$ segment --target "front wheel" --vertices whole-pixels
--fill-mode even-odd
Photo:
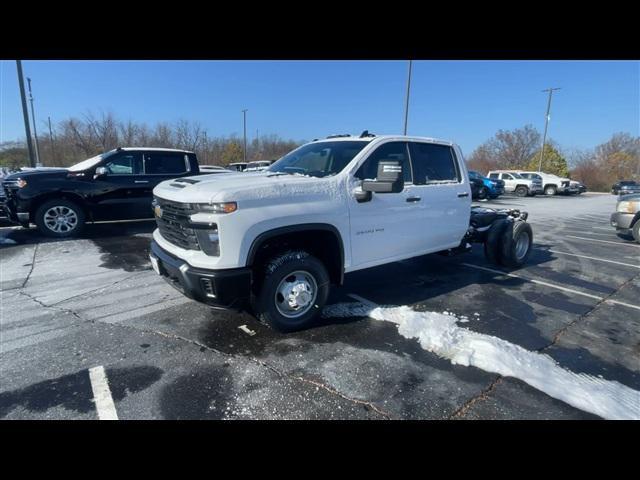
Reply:
[[[519,197],[524,197],[528,195],[529,191],[527,187],[525,186],[518,186],[515,190],[515,195]]]
[[[75,203],[64,199],[53,199],[42,204],[37,210],[35,216],[35,222],[41,233],[47,236],[58,238],[63,238],[72,237],[78,235],[84,227],[85,221],[85,215],[83,209]]]
[[[266,266],[264,279],[260,290],[253,303],[253,310],[260,321],[281,332],[290,332],[311,327],[320,315],[328,297],[329,291],[329,277],[326,269],[322,262],[304,251],[290,251],[272,258]]]
[[[557,191],[557,188],[554,186],[546,186],[544,190],[545,195],[550,196],[556,195]]]

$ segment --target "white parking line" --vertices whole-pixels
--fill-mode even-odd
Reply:
[[[619,242],[603,240],[576,236],[571,235],[567,235],[568,238],[573,238],[585,240],[595,242],[608,243],[618,245],[628,246],[633,247],[640,248],[640,244],[628,243]]]
[[[524,280],[536,284],[552,288],[601,301],[605,303],[623,306],[634,309],[640,310],[640,306],[638,306],[610,299],[605,299],[605,297],[591,294],[577,290],[546,282],[517,275],[499,270],[466,263],[462,263],[460,264],[472,268],[486,271],[510,277]]]
[[[585,234],[590,235],[597,235],[601,236],[614,237],[615,239],[615,232],[613,231],[608,232],[610,233],[591,232],[587,231],[582,231],[576,230],[569,233]]]
[[[89,374],[97,412],[100,420],[118,420],[118,417],[108,384],[105,371],[103,366],[98,366],[90,369]]]
[[[576,254],[549,249],[548,252],[559,254],[572,256],[609,263],[626,266],[640,269],[640,265],[636,265],[622,262],[605,259],[594,257],[583,255]]]

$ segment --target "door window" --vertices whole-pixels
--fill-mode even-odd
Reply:
[[[123,153],[103,164],[107,169],[108,175],[133,175],[140,174],[142,170],[141,157],[138,152]]]
[[[428,143],[410,142],[411,159],[413,167],[413,178],[416,185],[444,182],[460,182],[460,176],[451,146]]]
[[[184,154],[169,153],[163,152],[154,152],[145,154],[145,173],[149,175],[172,175],[186,173],[187,171],[187,166]]]
[[[376,179],[377,175],[379,161],[399,161],[403,169],[404,183],[412,183],[412,174],[406,142],[390,142],[382,145],[375,150],[356,171],[355,177],[361,179]]]

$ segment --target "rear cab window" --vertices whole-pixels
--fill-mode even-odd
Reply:
[[[189,165],[188,158],[184,153],[174,152],[149,152],[145,154],[144,162],[145,174],[150,175],[173,175],[187,173],[189,170]]]
[[[443,183],[458,183],[462,180],[457,160],[454,152],[452,146],[432,143],[409,142],[409,146],[411,155],[411,162],[413,169],[413,183],[417,185],[425,185]]]

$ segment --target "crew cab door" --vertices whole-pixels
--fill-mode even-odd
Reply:
[[[394,141],[385,143],[377,147],[364,161],[353,175],[359,180],[376,179],[379,161],[398,161],[402,165],[405,183],[403,192],[397,193],[373,193],[370,200],[359,203],[352,196],[349,200],[350,230],[352,261],[352,267],[361,268],[382,264],[397,258],[407,257],[418,247],[419,239],[415,234],[416,224],[420,217],[419,206],[412,189],[411,170],[407,142]]]
[[[117,220],[150,217],[150,205],[145,206],[147,197],[146,188],[147,183],[144,179],[142,152],[136,151],[124,151],[110,157],[101,166],[106,168],[107,173],[94,179],[93,195],[91,199],[93,218],[97,220]]]
[[[451,145],[427,142],[409,141],[411,163],[413,171],[413,195],[421,198],[418,203],[420,216],[414,227],[414,234],[420,241],[417,255],[439,251],[458,246],[469,227],[471,200],[471,189],[461,164],[462,160]]]

